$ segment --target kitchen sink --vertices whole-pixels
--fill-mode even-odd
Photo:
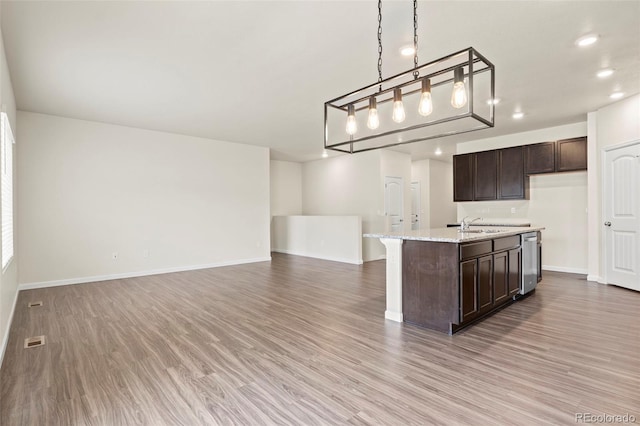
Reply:
[[[471,229],[467,230],[463,230],[465,231],[458,230],[459,233],[488,233],[486,234],[498,233],[503,232],[503,230],[491,229],[485,229],[487,230],[479,229]]]

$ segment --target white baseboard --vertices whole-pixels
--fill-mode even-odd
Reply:
[[[273,252],[313,258],[331,261],[353,264],[358,265],[363,265],[363,259],[356,259],[337,257],[320,255],[316,255],[307,253],[294,251],[292,250],[280,249],[272,248]]]
[[[76,278],[49,281],[26,283],[19,284],[19,291],[25,290],[50,287],[78,284],[137,277],[187,271],[212,268],[236,265],[267,261],[271,261],[271,256],[266,257],[254,258],[219,262],[209,264],[185,266],[133,272]]]
[[[588,275],[587,276],[587,281],[597,282],[600,283],[604,283],[604,281],[602,277],[596,275],[590,274]]]
[[[403,322],[403,313],[394,312],[387,310],[385,312],[385,318],[396,322]]]
[[[17,303],[19,293],[19,289],[17,289],[14,299],[13,304],[8,320],[6,328],[4,331],[4,336],[2,340],[2,344],[0,348],[0,367],[1,367],[8,342],[9,334]]]
[[[570,273],[587,275],[588,274],[588,270],[587,269],[579,268],[567,267],[548,265],[542,265],[542,270],[544,270],[558,272]]]

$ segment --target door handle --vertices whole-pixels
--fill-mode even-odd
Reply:
[[[611,226],[611,222],[609,221],[608,221],[604,223],[604,225],[609,227]]]

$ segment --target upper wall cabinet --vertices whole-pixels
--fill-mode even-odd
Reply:
[[[498,151],[485,151],[473,154],[474,156],[474,193],[473,191],[474,200],[480,201],[487,200],[495,200],[497,197],[497,179]]]
[[[465,154],[461,155],[456,155],[453,157],[454,183],[454,201],[473,201],[473,171],[474,154]]]
[[[576,138],[556,141],[556,172],[587,170],[587,141],[586,137]]]
[[[527,175],[534,174],[587,170],[587,141],[586,137],[575,138],[535,144],[525,146],[525,172]]]
[[[504,200],[509,199],[528,199],[529,181],[524,172],[524,149],[521,145],[515,147],[498,150],[498,199]]]
[[[526,174],[553,173],[555,170],[555,142],[544,142],[525,146],[525,170]]]
[[[454,201],[475,201],[498,200],[529,199],[529,174],[535,174],[587,170],[587,141],[586,137],[561,140],[508,148],[457,155],[453,159],[454,181]]]
[[[528,182],[524,174],[524,163],[522,146],[504,149],[487,151],[454,156],[454,201],[480,201],[514,199],[525,199],[528,195]]]

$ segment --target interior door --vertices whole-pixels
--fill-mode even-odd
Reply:
[[[605,152],[604,180],[603,185],[604,210],[603,225],[605,237],[606,280],[609,284],[613,284],[640,291],[640,163],[640,141],[633,145]]]
[[[411,229],[414,230],[420,229],[420,182],[412,182],[411,185]]]
[[[402,230],[403,220],[403,179],[399,177],[391,177],[387,176],[385,179],[385,215],[389,218],[389,222],[391,231],[398,231]]]

